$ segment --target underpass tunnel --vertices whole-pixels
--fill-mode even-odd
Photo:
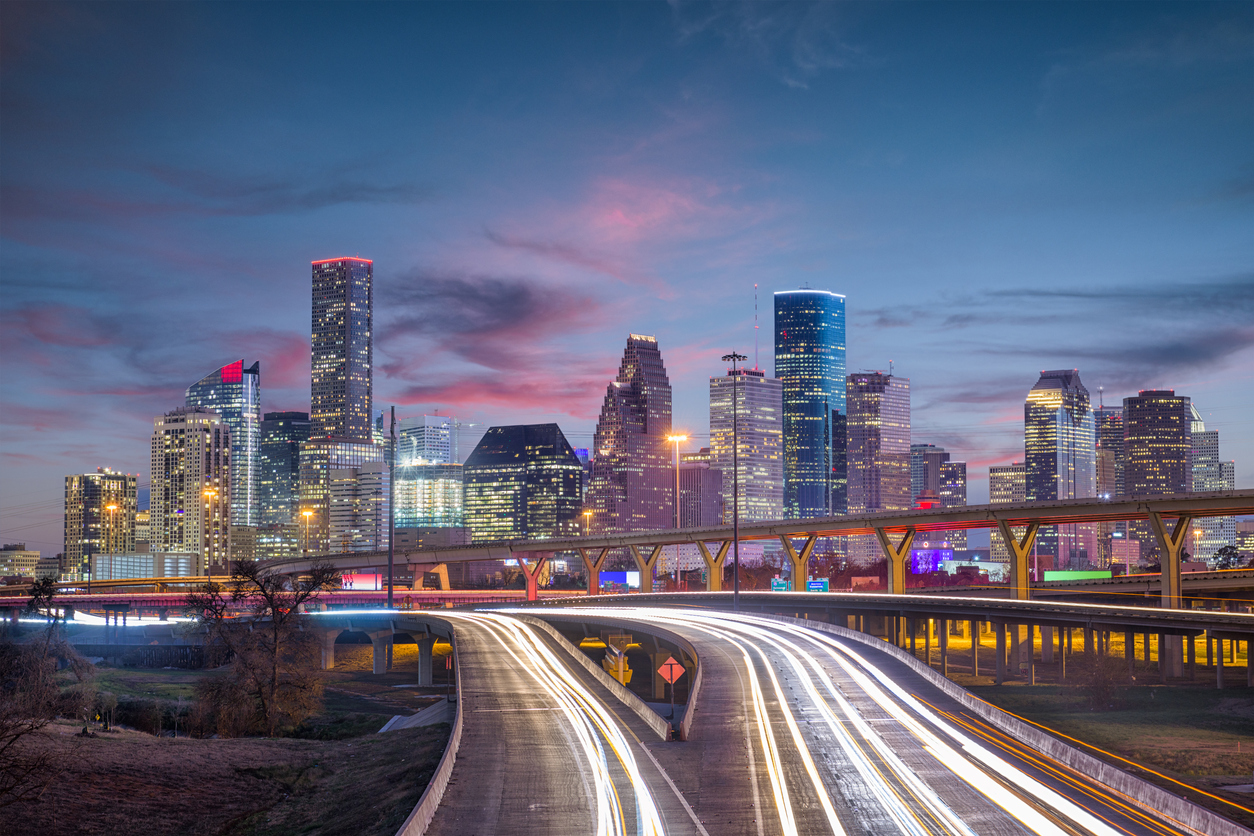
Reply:
[[[677,706],[687,704],[690,688],[696,674],[696,661],[691,654],[672,641],[643,631],[635,626],[629,629],[620,626],[598,622],[594,619],[582,619],[579,623],[545,619],[566,639],[597,665],[602,665],[608,654],[614,656],[609,644],[616,643],[624,646],[627,668],[630,672],[630,677],[624,686],[643,701],[651,703],[670,703],[672,686],[665,681],[659,670],[668,659],[673,658],[684,666],[684,674],[674,682],[674,701]],[[606,672],[614,677],[614,672],[606,667]]]

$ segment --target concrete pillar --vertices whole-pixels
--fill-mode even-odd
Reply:
[[[912,527],[907,529],[899,543],[895,545],[890,541],[888,532],[881,528],[876,528],[875,532],[880,543],[888,564],[888,593],[893,594],[903,594],[905,590],[905,562],[909,554],[916,531]]]
[[[944,627],[940,632],[938,636],[940,657],[941,671],[943,676],[948,676],[948,668],[947,649],[949,628],[948,630],[949,621],[944,621]]]
[[[916,620],[911,618],[907,620],[907,628],[909,635],[910,654],[917,658],[917,648],[916,644],[917,624]]]
[[[1006,628],[1004,623],[999,622],[995,625],[996,639],[996,660],[995,685],[1002,685],[1005,676],[1006,644]]]
[[[428,634],[414,637],[418,646],[419,656],[418,685],[425,687],[433,686],[433,647],[435,643],[435,637]]]
[[[1056,628],[1042,626],[1041,629],[1042,664],[1053,664],[1054,660],[1054,637]]]
[[[578,549],[579,553],[585,565],[587,582],[587,589],[588,595],[598,595],[600,590],[600,572],[605,563],[610,550],[606,547],[601,549],[596,556],[590,556],[591,549]]]
[[[1208,667],[1214,665],[1213,644],[1213,640],[1208,633],[1205,640],[1206,649],[1206,664]]]
[[[322,636],[321,655],[322,660],[321,669],[326,670],[334,669],[335,659],[335,642],[340,632],[339,630],[324,632]]]
[[[1094,632],[1090,626],[1086,625],[1083,630],[1084,650],[1085,663],[1091,663],[1095,660],[1094,647]]]
[[[1125,631],[1125,658],[1127,662],[1129,677],[1133,677],[1135,669],[1135,634],[1131,631]]]
[[[1028,679],[1029,685],[1036,685],[1035,655],[1034,652],[1036,626],[1029,624],[1027,630],[1027,659]]]
[[[972,663],[972,676],[979,676],[979,661],[978,654],[980,634],[978,624],[974,619],[969,622],[971,635]]]
[[[1195,636],[1190,635],[1185,638],[1185,642],[1187,658],[1188,678],[1192,681],[1196,681],[1196,657]]]
[[[1164,634],[1160,633],[1156,635],[1157,660],[1160,681],[1164,683],[1167,681],[1168,673],[1168,661],[1164,655],[1165,646],[1164,639]]]
[[[925,657],[927,665],[930,667],[932,662],[931,647],[932,625],[932,619],[925,619]]]
[[[662,665],[672,654],[665,651],[660,651],[649,655],[652,661],[652,680],[653,684],[652,697],[653,701],[661,701],[666,699],[666,681],[661,675],[659,671]]]
[[[1058,648],[1059,682],[1064,682],[1066,678],[1066,653],[1065,634],[1069,633],[1069,629],[1066,630],[1061,626],[1056,629]]]
[[[1254,687],[1254,642],[1247,638],[1247,687]]]
[[[1220,647],[1216,660],[1216,687],[1221,690],[1225,687],[1224,678],[1224,660],[1223,658],[1222,647]]]
[[[380,675],[385,673],[387,669],[387,650],[392,641],[392,637],[390,631],[371,635],[372,647],[373,652],[372,657],[372,673],[376,675]]]
[[[649,554],[647,558],[641,554],[640,548],[630,544],[629,549],[636,563],[641,576],[640,583],[640,593],[645,594],[652,593],[654,590],[653,581],[655,569],[664,547],[660,545],[649,548]]]

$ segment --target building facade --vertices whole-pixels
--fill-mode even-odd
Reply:
[[[330,468],[328,481],[329,504],[329,550],[336,553],[384,550],[388,548],[389,528],[389,467],[381,459],[348,467]]]
[[[1235,462],[1223,462],[1220,457],[1219,431],[1205,429],[1205,424],[1195,405],[1191,405],[1191,451],[1190,455],[1191,491],[1204,492],[1235,490]],[[1224,546],[1236,546],[1236,518],[1231,516],[1197,518],[1193,523],[1193,535],[1189,550],[1195,560],[1212,560],[1216,552]]]
[[[300,481],[300,446],[310,438],[311,427],[308,412],[265,412],[261,425],[259,459],[259,526],[294,525],[299,521]]]
[[[744,522],[783,519],[784,473],[782,412],[782,383],[755,369],[739,369],[724,376],[710,378],[709,393],[710,448],[714,467],[722,473],[722,506],[729,515],[733,506],[733,490],[737,490],[739,519]]]
[[[557,424],[540,424],[490,427],[467,459],[463,468],[465,526],[469,528],[472,542],[524,539],[549,539],[578,536],[582,533],[580,491],[582,476],[582,466]]]
[[[1020,503],[1026,501],[1026,470],[1024,462],[1016,462],[1010,465],[989,467],[989,488],[990,504]],[[1010,551],[998,532],[993,532],[990,536],[990,558],[993,561],[1006,563],[1010,562]],[[1011,530],[1020,538],[1025,534],[1023,527],[1015,527]]]
[[[590,531],[600,533],[672,528],[674,518],[673,475],[668,437],[671,432],[671,389],[655,337],[634,334],[629,336],[616,379],[608,386],[595,432],[591,479],[585,499],[586,508],[593,512],[589,520]]]
[[[36,550],[27,550],[24,544],[6,544],[0,547],[0,578],[14,577],[29,578],[37,578],[42,554]]]
[[[230,429],[231,445],[231,526],[253,526],[258,524],[260,515],[260,439],[262,418],[260,407],[259,361],[246,369],[241,359],[212,372],[186,390],[186,406],[203,408],[216,413]]]
[[[1124,423],[1125,495],[1136,497],[1187,493],[1191,488],[1192,412],[1190,398],[1176,395],[1173,390],[1142,390],[1135,396],[1123,400]],[[1155,537],[1146,522],[1131,522],[1128,527],[1128,539],[1139,542],[1143,561],[1150,564],[1162,559]]]
[[[70,475],[65,478],[63,571],[70,576],[82,576],[91,570],[91,555],[128,552],[135,550],[135,520],[137,512],[137,476],[115,472],[108,468],[98,468],[95,473]]]
[[[151,446],[150,522],[153,552],[200,553],[204,565],[215,574],[227,571],[230,559],[231,455],[230,428],[215,412],[197,407],[183,407],[155,418]]]
[[[357,258],[339,258],[312,262],[311,419],[311,437],[332,437],[368,440],[372,438],[373,286],[372,279],[373,261]]]
[[[462,527],[463,523],[463,465],[450,463],[415,463],[396,465],[394,492],[396,528],[424,528]]]
[[[910,439],[910,392],[908,379],[878,372],[848,374],[847,381],[848,435],[848,514],[856,514],[911,509]],[[882,557],[879,544],[872,537],[849,537],[849,558],[856,563],[866,563]]]
[[[342,536],[333,540],[330,516],[332,476],[337,471],[356,471],[366,465],[384,462],[385,448],[370,440],[312,438],[302,444],[300,454],[301,490],[299,508],[302,541],[306,549],[315,554],[336,551]],[[345,474],[341,472],[337,478],[342,479]]]
[[[813,518],[845,513],[845,507],[839,503],[841,486],[833,484],[838,459],[843,458],[846,436],[836,425],[846,414],[846,387],[845,296],[826,291],[806,289],[774,293],[775,377],[782,383],[784,458],[784,513],[787,518]]]
[[[679,470],[679,500],[680,528],[710,527],[724,524],[725,516],[723,501],[723,473],[708,459],[690,459],[682,455]],[[703,448],[707,455],[709,448]]]
[[[1027,501],[1067,500],[1096,496],[1096,428],[1088,392],[1076,370],[1043,371],[1025,400],[1025,488]],[[1043,526],[1035,539],[1038,554],[1054,556],[1057,568],[1082,569],[1099,560],[1096,525]]]
[[[450,416],[425,416],[402,419],[398,428],[398,448],[397,461],[400,465],[455,463],[454,448],[455,421]]]

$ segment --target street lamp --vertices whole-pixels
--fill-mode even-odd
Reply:
[[[591,509],[582,510],[582,514],[584,518],[584,535],[585,537],[589,536],[590,522],[593,512]]]
[[[738,405],[737,401],[739,377],[736,363],[748,360],[746,356],[734,352],[721,357],[722,361],[732,363],[733,385],[733,538],[733,610],[738,612],[739,592],[738,503]]]
[[[679,481],[679,444],[688,440],[687,435],[668,435],[667,441],[674,443],[674,471],[675,475],[674,496],[674,506],[675,528],[680,529],[680,517],[679,498],[680,494]],[[675,543],[675,579],[678,583],[679,544]]]
[[[210,529],[210,525],[212,520],[212,514],[211,507],[213,499],[218,496],[218,489],[210,487],[205,489],[203,493],[206,498],[205,505],[206,507],[204,541],[204,548],[206,568],[206,581],[207,585],[211,585],[212,536]]]
[[[305,558],[308,559],[309,527],[310,519],[314,512],[310,509],[303,509],[301,513],[304,518],[304,526],[305,532],[303,553]]]
[[[1194,548],[1192,557],[1193,561],[1198,559],[1198,538],[1202,531],[1200,528],[1193,528],[1194,542]]]

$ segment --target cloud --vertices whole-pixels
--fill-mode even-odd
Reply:
[[[610,259],[588,253],[572,245],[546,241],[542,241],[504,235],[485,228],[484,233],[488,240],[499,247],[522,251],[610,276],[623,282],[630,281],[624,269]]]
[[[825,70],[847,67],[866,60],[865,50],[847,42],[842,34],[838,19],[840,4],[820,2],[728,3],[687,2],[671,0],[672,15],[682,43],[708,34],[721,40],[728,48],[745,53],[760,63],[778,80],[789,87],[805,89],[810,81]]]
[[[390,359],[378,365],[388,376],[402,376],[428,370],[432,356],[450,354],[480,367],[501,371],[519,370],[542,358],[549,343],[600,325],[600,307],[592,297],[522,278],[439,274],[420,271],[388,286],[385,295],[379,344]],[[406,355],[402,343],[417,340],[425,350],[421,361],[416,363],[413,353]]]

